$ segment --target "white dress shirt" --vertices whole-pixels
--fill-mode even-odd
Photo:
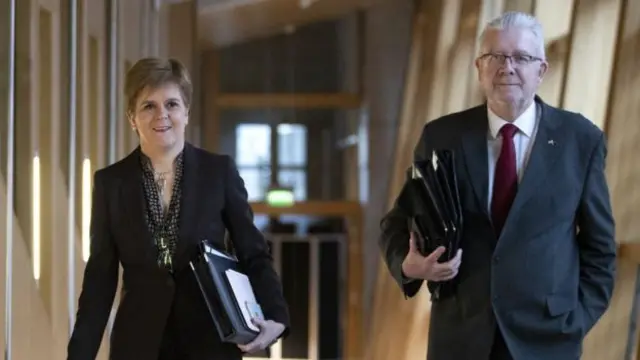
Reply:
[[[513,123],[518,129],[515,134],[513,139],[515,147],[516,157],[516,167],[518,175],[518,181],[520,182],[530,155],[531,150],[536,134],[539,121],[537,114],[536,103],[534,101]],[[502,137],[499,132],[503,125],[509,123],[495,114],[488,108],[489,131],[488,138],[488,163],[489,167],[488,172],[489,177],[488,202],[488,208],[490,212],[496,163],[500,155],[502,144]]]

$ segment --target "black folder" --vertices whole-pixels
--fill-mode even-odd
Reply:
[[[440,246],[444,246],[446,251],[439,260],[440,262],[451,260],[455,256],[461,245],[463,218],[460,200],[454,151],[448,150],[435,150],[426,159],[414,162],[407,172],[407,179],[396,204],[409,216],[411,230],[417,235],[416,240],[418,249],[424,257]],[[451,293],[454,288],[453,281],[441,283],[430,283],[429,288],[437,297],[443,292]]]
[[[209,245],[206,240],[200,244],[197,256],[189,263],[194,274],[214,325],[222,341],[237,344],[248,344],[257,337],[258,332],[250,328],[242,313],[241,306],[247,306],[247,304],[239,304],[225,272],[230,269],[242,273],[239,263],[236,257]],[[259,308],[258,304],[253,304]]]

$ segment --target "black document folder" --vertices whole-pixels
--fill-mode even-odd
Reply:
[[[248,322],[243,312],[245,310],[255,316],[262,316],[260,308],[257,302],[247,303],[238,301],[238,293],[232,285],[230,274],[243,277],[237,258],[226,253],[213,248],[204,240],[200,245],[200,250],[196,258],[189,263],[194,274],[213,322],[222,341],[238,344],[246,344],[254,340],[259,333],[253,325]]]
[[[417,235],[416,241],[418,249],[422,255],[426,256],[440,246],[444,246],[447,250],[438,261],[448,261],[455,256],[460,247],[461,233],[463,222],[454,152],[450,150],[438,150],[432,152],[428,158],[420,161],[415,161],[407,172],[407,179],[397,202],[398,206],[409,215],[411,230]],[[449,292],[453,290],[453,285],[429,284],[430,289],[438,295],[444,287]]]

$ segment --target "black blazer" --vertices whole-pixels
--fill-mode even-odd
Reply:
[[[119,263],[123,268],[122,297],[112,332],[110,358],[116,360],[157,360],[167,317],[172,314],[182,339],[186,339],[191,359],[207,359],[230,360],[241,359],[241,352],[235,345],[220,342],[188,264],[201,240],[207,239],[220,248],[224,248],[225,230],[229,232],[236,254],[247,272],[266,317],[289,327],[289,316],[280,281],[273,267],[267,243],[253,223],[253,214],[247,200],[247,192],[233,160],[228,156],[212,154],[186,143],[184,151],[184,165],[179,239],[174,260],[174,276],[159,268],[156,261],[157,253],[144,218],[144,198],[139,148],[121,161],[95,173],[91,225],[91,255],[86,265],[75,325],[68,347],[68,360],[89,360],[95,358],[109,317],[117,287]]]
[[[413,156],[418,160],[423,159],[434,149],[453,149],[457,154],[457,169],[464,220],[462,244],[463,252],[459,273],[457,295],[432,302],[428,352],[428,360],[475,360],[488,358],[496,329],[498,325],[514,359],[523,360],[563,360],[580,358],[582,340],[606,310],[611,299],[615,276],[616,246],[614,239],[615,227],[604,170],[606,153],[604,133],[581,115],[549,106],[536,97],[541,116],[528,163],[502,233],[497,237],[488,210],[488,121],[486,104],[442,117],[427,124]],[[405,282],[401,273],[401,264],[408,251],[409,236],[406,215],[396,205],[382,220],[380,246],[388,268],[407,296],[415,296],[423,281]]]

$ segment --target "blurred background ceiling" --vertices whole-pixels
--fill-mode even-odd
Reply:
[[[393,0],[200,0],[198,4],[198,18],[200,39],[205,46],[223,47],[257,38],[266,37],[285,32],[294,31],[296,27],[319,21],[337,19],[356,10],[365,8],[375,4]]]

